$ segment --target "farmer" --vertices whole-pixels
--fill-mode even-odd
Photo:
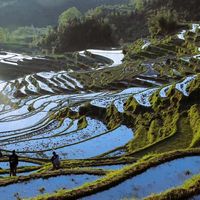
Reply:
[[[3,154],[1,150],[0,151],[0,158],[4,157],[3,156]]]
[[[14,149],[12,152],[12,155],[9,156],[10,170],[10,176],[16,176],[18,163],[18,156],[15,151]]]
[[[60,167],[60,161],[59,154],[58,156],[54,150],[53,155],[51,159],[51,161],[53,165],[53,169],[59,169]]]

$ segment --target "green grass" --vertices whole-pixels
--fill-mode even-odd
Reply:
[[[192,129],[193,134],[193,138],[191,143],[190,146],[191,147],[196,147],[200,146],[200,105],[195,104],[195,105],[192,106],[189,111],[190,124]]]

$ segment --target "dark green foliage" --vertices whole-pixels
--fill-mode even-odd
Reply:
[[[114,40],[112,34],[111,26],[107,23],[100,19],[95,18],[91,18],[82,16],[80,12],[77,8],[74,7],[67,10],[60,15],[58,22],[58,28],[50,29],[46,36],[39,40],[38,46],[45,48],[55,48],[57,52],[74,51],[72,50],[83,49],[90,47],[103,46],[110,46],[114,45]]]
[[[199,20],[200,16],[200,13],[199,0],[194,0],[190,1],[186,0],[149,0],[148,3],[147,5],[146,3],[146,9],[153,10],[159,10],[164,7],[167,9],[171,9],[176,10],[176,11],[178,14],[180,19],[190,21],[195,21]]]
[[[84,49],[88,47],[103,46],[112,46],[114,43],[112,36],[112,32],[110,26],[106,23],[92,19],[90,20],[86,20],[86,21],[82,23],[78,22],[70,25],[69,26],[65,31],[61,33],[59,38],[60,40],[58,48],[59,51],[65,51],[70,49],[71,50],[79,48]]]
[[[91,9],[84,15],[81,16],[79,11],[75,8],[69,9],[61,14],[58,21],[58,27],[49,31],[49,32],[41,41],[39,38],[38,46],[51,49],[52,47],[56,47],[57,52],[62,52],[74,50],[78,50],[87,48],[102,47],[106,47],[115,46],[122,42],[122,43],[127,41],[136,39],[142,36],[142,35],[146,36],[148,32],[147,30],[147,26],[145,23],[144,15],[140,13],[135,13],[131,11],[125,6],[123,10],[119,7],[100,6],[95,9]],[[72,13],[70,14],[71,9],[75,10],[77,14]]]
[[[178,27],[179,29],[178,23],[178,19],[176,11],[166,10],[162,10],[157,12],[150,17],[148,22],[149,28],[150,33],[154,36],[159,35],[165,35],[174,32]]]

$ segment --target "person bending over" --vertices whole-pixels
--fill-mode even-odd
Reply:
[[[58,156],[54,150],[53,155],[51,159],[51,161],[53,165],[53,169],[56,170],[54,169],[59,169],[60,167],[60,161],[59,154]]]

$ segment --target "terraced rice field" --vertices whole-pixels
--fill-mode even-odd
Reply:
[[[190,157],[179,159],[151,168],[145,172],[130,179],[120,184],[119,185],[108,190],[94,195],[89,197],[83,198],[84,199],[103,199],[101,198],[108,199],[121,199],[130,198],[141,199],[150,195],[154,193],[159,193],[166,190],[180,185],[184,183],[184,181],[190,178],[194,175],[200,173],[199,165],[200,163],[200,156],[196,157]]]
[[[68,176],[60,176],[47,179],[40,179],[34,180],[30,182],[19,183],[0,188],[1,193],[3,199],[8,200],[16,198],[24,198],[33,197],[43,193],[50,193],[54,192],[58,189],[64,188],[67,187],[67,189],[73,188],[78,186],[84,184],[85,182],[92,181],[98,178],[98,176],[90,175],[70,175]]]
[[[131,198],[142,199],[154,193],[159,193],[181,185],[195,175],[199,174],[200,151],[199,151],[198,120],[194,117],[199,116],[199,69],[200,65],[197,52],[190,52],[186,55],[178,54],[178,50],[187,51],[183,44],[187,39],[188,32],[195,32],[198,25],[192,25],[192,29],[182,31],[165,44],[162,42],[158,44],[145,40],[139,52],[128,52],[125,56],[120,49],[102,50],[89,49],[60,57],[29,56],[8,52],[0,52],[0,70],[2,71],[0,85],[0,148],[5,156],[1,158],[0,167],[0,192],[4,195],[2,199],[31,198],[45,194],[37,199],[82,199],[116,199]],[[14,148],[20,157],[20,162],[17,177],[8,178],[8,156]],[[60,170],[53,170],[49,159],[55,150],[62,160]],[[9,74],[14,69],[13,73]]]

